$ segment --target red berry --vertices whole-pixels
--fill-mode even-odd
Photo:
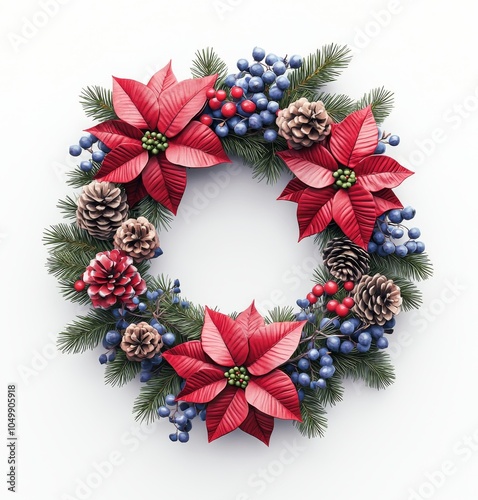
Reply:
[[[229,118],[233,117],[236,113],[236,105],[232,102],[228,102],[224,103],[221,109],[221,112],[224,117]]]
[[[308,293],[306,297],[308,301],[312,304],[315,304],[318,300],[318,298],[312,293]]]
[[[335,311],[338,306],[340,305],[338,301],[334,299],[333,299],[329,301],[326,306],[327,310],[331,312]]]
[[[214,88],[211,88],[206,91],[206,95],[208,99],[212,99],[212,98],[216,97],[216,92]]]
[[[343,304],[338,304],[336,307],[335,311],[338,316],[341,317],[346,317],[349,312],[349,308],[347,307]]]
[[[243,101],[240,103],[242,110],[247,113],[253,113],[256,109],[256,104],[252,101],[247,99]]]
[[[221,89],[217,91],[215,96],[218,100],[223,101],[226,99],[227,95],[226,91],[225,91]]]
[[[238,99],[242,98],[244,94],[244,89],[243,91],[242,87],[237,86],[233,86],[231,89],[231,96],[236,99]]]
[[[349,309],[353,307],[355,303],[353,298],[351,297],[346,297],[342,300],[342,304],[348,308],[350,308]]]
[[[353,290],[354,286],[354,283],[351,281],[346,281],[343,286],[346,291],[350,291]]]
[[[209,126],[212,124],[213,120],[211,116],[207,114],[202,114],[200,118],[200,122],[204,124],[205,125]]]
[[[330,295],[334,295],[338,290],[338,285],[335,281],[329,280],[331,281],[327,281],[324,285],[324,290],[326,294]]]
[[[209,105],[212,110],[217,110],[221,108],[222,106],[222,102],[217,99],[215,97],[209,100]]]
[[[319,297],[323,295],[324,291],[324,287],[322,285],[318,284],[313,287],[312,292],[315,296]]]
[[[82,280],[78,280],[74,283],[74,287],[77,292],[83,291],[85,288],[85,282]]]

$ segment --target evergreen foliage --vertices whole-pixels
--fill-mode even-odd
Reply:
[[[113,104],[112,91],[99,86],[88,86],[81,91],[80,98],[80,102],[87,117],[91,117],[95,120],[103,122],[109,120],[113,120],[118,118],[114,110]]]

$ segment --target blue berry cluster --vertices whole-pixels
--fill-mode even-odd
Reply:
[[[418,253],[423,253],[425,250],[425,244],[418,239],[421,235],[420,229],[416,227],[407,228],[402,221],[407,221],[413,219],[416,213],[414,208],[409,206],[402,209],[394,209],[384,214],[378,218],[370,241],[368,245],[368,252],[377,254],[382,257],[392,254],[403,257],[409,254]]]
[[[204,123],[212,126],[216,134],[220,137],[226,137],[230,132],[242,137],[249,132],[261,132],[266,142],[274,142],[277,138],[277,131],[275,127],[276,115],[279,110],[279,102],[291,83],[287,74],[288,69],[296,69],[301,67],[303,61],[302,56],[280,57],[272,53],[266,54],[265,50],[259,47],[254,47],[252,54],[253,60],[241,59],[237,61],[238,73],[228,75],[225,80],[225,85],[230,91],[221,90],[209,95],[210,99],[208,105],[200,119]]]
[[[398,145],[400,142],[400,137],[397,135],[393,135],[383,132],[379,127],[378,131],[378,135],[379,141],[375,150],[373,154],[381,154],[385,153],[387,144],[393,147]]]
[[[173,424],[175,428],[175,432],[169,434],[170,440],[174,442],[178,441],[184,443],[189,441],[189,433],[192,428],[192,420],[199,415],[200,420],[205,421],[206,417],[206,404],[195,404],[184,402],[177,402],[175,394],[168,394],[165,398],[164,404],[157,409],[158,416],[162,418],[168,418],[169,422]]]
[[[104,161],[105,155],[111,150],[105,144],[100,141],[91,133],[80,138],[78,143],[69,147],[69,154],[74,157],[80,157],[84,151],[86,151],[91,154],[90,159],[81,161],[79,166],[82,171],[86,172],[90,172],[95,164],[100,164]]]

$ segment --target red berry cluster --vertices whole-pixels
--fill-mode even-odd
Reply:
[[[306,297],[310,304],[314,304],[317,303],[318,299],[324,295],[332,297],[338,292],[339,288],[337,282],[330,280],[323,284],[316,284],[311,291]],[[347,296],[340,302],[337,300],[332,298],[325,303],[327,311],[336,313],[340,317],[344,317],[348,315],[355,302],[351,296]],[[354,287],[354,283],[351,281],[346,281],[343,286],[346,291],[352,291]]]
[[[221,89],[217,90],[211,88],[207,90],[206,95],[208,99],[208,105],[213,111],[220,110],[224,119],[229,119],[236,115],[238,110],[237,107],[239,105],[244,113],[254,113],[256,110],[256,104],[252,101],[246,98],[237,104],[231,100],[227,100],[227,92]],[[233,86],[230,91],[230,97],[237,101],[243,99],[244,95],[244,90],[238,86]],[[200,121],[209,127],[213,121],[213,117],[205,113],[200,116]]]

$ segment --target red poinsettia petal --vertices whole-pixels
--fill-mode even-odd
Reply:
[[[372,154],[375,150],[378,143],[378,132],[376,123],[370,106],[360,110],[356,111],[348,116],[341,122],[332,126],[331,136],[329,144],[330,149],[335,158],[342,164],[353,168],[364,158]]]
[[[376,219],[376,209],[372,194],[367,191],[357,184],[348,189],[340,189],[337,193],[333,201],[333,218],[348,238],[361,247],[366,248],[371,236]]]
[[[356,166],[355,170],[358,182],[365,189],[372,192],[380,190],[384,188],[393,188],[402,183],[405,179],[414,173],[402,166],[393,158],[381,155],[374,155],[364,159]]]
[[[105,122],[101,123],[94,127],[88,129],[85,131],[92,134],[99,139],[111,149],[115,148],[120,145],[126,143],[131,143],[137,140],[139,145],[144,133],[137,128],[122,121],[118,120],[110,120]]]
[[[288,167],[295,175],[299,179],[309,186],[318,189],[332,185],[335,181],[332,175],[333,171],[337,170],[338,166],[336,161],[328,150],[319,144],[312,147],[299,150],[288,150],[277,153],[284,161]]]
[[[228,384],[223,371],[214,367],[212,368],[205,368],[200,370],[192,375],[186,380],[186,384],[183,390],[177,395],[176,399],[183,401],[197,403],[206,403],[212,401]]]
[[[286,187],[281,194],[277,199],[282,200],[290,201],[298,203],[300,198],[305,190],[308,189],[308,186],[297,178],[295,178],[289,182]]]
[[[235,321],[242,329],[248,339],[253,333],[264,325],[264,320],[255,307],[254,300],[251,305],[245,310],[239,314]]]
[[[148,152],[143,149],[141,145],[134,143],[130,144],[126,143],[117,147],[107,154],[103,162],[101,167],[94,178],[100,181],[108,181],[118,183],[127,183],[138,177],[148,162]]]
[[[170,139],[180,133],[192,119],[192,118],[198,114],[206,102],[206,90],[214,86],[217,79],[217,75],[214,75],[202,78],[185,80],[171,86],[162,92],[160,99],[160,113],[158,125],[158,130]]]
[[[279,370],[274,370],[270,374],[260,377],[252,377],[245,390],[246,399],[248,403],[267,415],[277,418],[292,420],[302,421],[300,412],[298,394],[289,376]]]
[[[249,405],[249,412],[245,420],[239,427],[243,431],[255,437],[268,446],[274,426],[274,418],[267,415]]]
[[[208,126],[196,121],[192,121],[182,132],[169,142],[169,146],[166,152],[166,156],[170,162],[186,167],[207,167],[221,163],[230,163],[231,161],[224,152],[220,139]]]
[[[207,368],[216,368],[213,364],[209,363],[207,358],[204,352],[200,341],[190,341],[178,345],[161,354],[167,362],[172,366],[179,376],[186,379],[202,369]]]
[[[175,214],[176,212],[186,187],[186,170],[169,162],[163,154],[157,156],[151,157],[143,172],[142,176],[144,185],[150,196],[169,210]]]
[[[299,241],[308,236],[321,232],[332,221],[332,204],[336,191],[333,187],[328,187],[320,190],[309,188],[305,190],[299,200],[297,215],[299,226],[299,230],[300,234]]]
[[[210,442],[238,428],[244,421],[247,417],[249,407],[245,398],[244,390],[229,386],[212,401],[207,406],[206,425],[208,433],[208,441]]]
[[[245,362],[248,354],[248,347],[247,338],[240,325],[227,315],[212,310],[206,307],[204,324],[201,335],[202,346],[206,354],[214,360],[218,364],[225,367],[240,366]]]
[[[153,75],[149,82],[148,81],[147,87],[151,89],[156,95],[158,98],[161,94],[161,93],[169,87],[177,83],[177,80],[172,70],[170,61],[166,66]]]
[[[253,375],[260,376],[270,372],[289,359],[296,349],[301,337],[301,333],[306,321],[292,322],[273,323],[262,327],[255,331],[249,338],[249,354],[246,362],[247,370]]]
[[[117,78],[113,77],[113,106],[115,111],[119,118],[132,125],[141,129],[155,130],[158,121],[159,113],[159,109],[158,98],[154,91],[143,84],[134,80]]]
[[[146,189],[143,184],[141,174],[137,178],[130,182],[124,184],[125,191],[127,195],[128,203],[131,209],[139,202],[146,197],[148,193],[147,193]]]
[[[384,212],[395,209],[402,209],[403,205],[391,189],[384,189],[377,192],[372,193],[376,207],[376,215],[377,217],[383,214]]]

